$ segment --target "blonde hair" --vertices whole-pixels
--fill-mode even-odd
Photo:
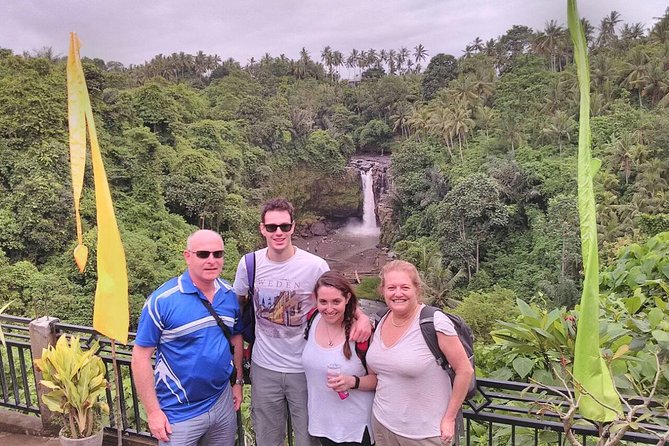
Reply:
[[[383,289],[385,285],[385,276],[391,272],[397,271],[406,273],[409,277],[412,283],[417,290],[417,297],[419,302],[422,302],[422,298],[423,284],[419,273],[416,267],[409,262],[402,260],[394,260],[384,265],[379,275],[380,281],[379,292],[383,297]]]

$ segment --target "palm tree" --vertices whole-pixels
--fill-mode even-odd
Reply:
[[[380,60],[379,56],[377,52],[374,48],[370,48],[367,52],[367,62],[368,66],[378,68],[380,68]]]
[[[648,71],[648,57],[645,52],[640,49],[636,49],[632,51],[630,62],[627,63],[629,73],[623,81],[623,84],[628,86],[631,90],[637,90],[639,102],[639,107],[642,107],[642,97],[644,90],[648,84],[649,80]]]
[[[429,107],[422,107],[428,114],[426,130],[436,134],[444,140],[446,148],[451,158],[451,159],[455,159],[452,151],[453,143],[453,138],[455,134],[454,129],[454,118],[452,110],[447,107],[435,105]]]
[[[427,106],[419,107],[412,106],[411,110],[408,112],[407,125],[410,136],[420,142],[427,132],[430,122],[430,111]]]
[[[652,104],[657,105],[660,101],[669,91],[669,73],[665,69],[661,61],[655,59],[648,64],[647,84],[643,92],[643,96],[649,96]]]
[[[552,71],[558,71],[558,60],[557,58],[558,54],[566,35],[566,31],[561,25],[560,27],[554,19],[546,23],[543,33],[541,34],[542,38],[540,39],[541,45],[545,52],[549,57],[549,65]]]
[[[358,50],[354,48],[355,49],[352,49],[350,54],[347,59],[347,65],[349,68],[353,68],[354,72],[354,77],[356,73],[355,69],[358,65],[358,62],[359,54]]]
[[[619,166],[618,170],[623,172],[625,180],[625,184],[629,184],[629,180],[631,176],[633,166],[642,163],[647,150],[640,142],[641,138],[640,132],[637,131],[629,133],[625,133],[620,137],[613,140],[609,146],[609,150],[611,165],[615,166]]]
[[[328,68],[328,74],[330,75],[332,80],[334,79],[333,74],[333,67],[334,63],[332,50],[330,46],[328,44],[321,52],[321,60]]]
[[[394,49],[390,49],[387,54],[387,60],[389,72],[392,75],[396,74],[397,70],[397,64],[396,66],[397,58],[397,54],[395,50]]]
[[[472,50],[475,54],[481,52],[484,48],[483,42],[481,38],[477,36],[471,44],[470,47],[471,45]]]
[[[426,246],[422,246],[417,266],[421,273],[422,282],[425,284],[429,304],[436,304],[442,306],[447,305],[449,295],[459,282],[466,279],[466,273],[463,267],[458,268],[455,261],[451,260],[448,265],[445,265],[441,254],[438,249],[428,250]]]
[[[413,54],[416,65],[417,64],[427,59],[428,54],[425,48],[422,44],[418,44],[418,45],[414,47],[414,52]]]
[[[335,67],[337,67],[337,72],[339,73],[339,67],[343,66],[344,62],[343,54],[340,51],[336,50],[332,53],[332,62]],[[338,75],[339,78],[339,74]]]
[[[363,50],[359,52],[357,64],[358,62],[358,66],[360,70],[361,75],[368,67],[369,66],[367,58],[368,56],[366,51]]]
[[[563,140],[565,137],[569,142],[571,139],[571,133],[576,127],[576,122],[573,116],[569,116],[566,112],[559,110],[549,119],[547,126],[542,129],[542,133],[550,137],[557,139],[560,154],[562,154]]]
[[[617,36],[615,28],[617,24],[621,22],[620,15],[617,11],[611,11],[609,15],[603,18],[600,24],[599,28],[600,32],[596,42],[596,46],[601,47],[605,47],[610,45],[617,40]]]
[[[631,25],[627,24],[624,24],[621,30],[621,39],[627,47],[631,41],[637,41],[643,38],[645,34],[644,28],[642,23],[637,22],[637,23]]]
[[[486,140],[489,139],[489,130],[494,127],[497,119],[497,114],[495,110],[489,107],[485,106],[480,106],[476,108],[475,115],[475,120],[476,126],[485,131]]]
[[[400,74],[404,74],[404,72],[402,68],[405,62],[409,59],[410,55],[409,50],[405,47],[401,47],[397,54],[397,58],[398,68]]]
[[[460,75],[450,83],[447,92],[455,100],[464,104],[469,108],[475,106],[481,101],[477,90],[477,86],[470,75]]]
[[[412,112],[411,107],[408,102],[404,101],[395,106],[395,113],[391,115],[390,119],[393,125],[393,132],[398,132],[399,131],[404,138],[408,138],[410,129],[409,124],[409,117]]]
[[[649,40],[653,43],[659,43],[664,45],[669,43],[669,14],[665,13],[665,14],[654,26],[651,31],[649,35]]]
[[[455,106],[452,111],[452,123],[453,131],[458,140],[458,144],[461,162],[464,160],[463,152],[462,148],[463,144],[467,147],[467,136],[474,128],[474,121],[471,117],[471,111],[466,103],[460,102],[456,102]]]
[[[514,155],[516,144],[521,145],[524,140],[524,134],[522,126],[518,118],[510,115],[506,115],[501,117],[498,129],[499,131],[499,136],[503,139],[507,140],[511,145],[511,153]]]
[[[592,43],[592,37],[595,29],[588,19],[582,17],[581,22],[582,28],[583,28],[586,41],[588,47],[591,47]]]

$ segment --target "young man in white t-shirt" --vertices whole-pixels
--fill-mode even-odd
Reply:
[[[293,217],[294,209],[291,203],[284,199],[277,198],[268,201],[262,206],[260,230],[268,246],[255,252],[256,269],[254,283],[254,303],[256,327],[251,369],[252,389],[251,396],[252,418],[258,446],[275,446],[283,444],[285,438],[286,419],[289,411],[295,436],[295,446],[310,446],[318,443],[308,435],[307,403],[307,385],[301,361],[301,354],[305,344],[303,335],[306,324],[306,314],[316,305],[312,293],[316,282],[320,275],[329,270],[327,263],[319,257],[293,246],[292,240],[295,224]],[[357,320],[351,330],[351,340],[365,341],[371,335],[371,326],[367,317],[358,309]],[[248,277],[243,257],[239,263],[233,287],[238,296],[246,296],[249,290]]]

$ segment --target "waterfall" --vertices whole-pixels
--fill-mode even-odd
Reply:
[[[377,225],[375,209],[376,208],[373,187],[373,172],[371,167],[366,171],[360,169],[361,182],[363,198],[363,213],[362,222],[358,219],[353,219],[348,223],[344,229],[345,232],[355,236],[372,237],[378,237],[380,234],[380,229]]]
[[[375,210],[375,201],[373,189],[373,173],[371,168],[365,172],[361,170],[361,177],[363,196],[363,213],[362,224],[359,230],[360,233],[367,234],[379,234],[379,229],[377,226]]]

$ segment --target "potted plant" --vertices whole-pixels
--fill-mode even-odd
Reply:
[[[61,336],[55,345],[43,350],[41,359],[35,359],[35,365],[44,378],[39,382],[51,391],[42,395],[42,400],[51,412],[61,413],[63,417],[63,427],[60,432],[60,446],[68,446],[73,444],[90,446],[103,444],[103,428],[101,420],[101,413],[108,413],[108,404],[100,399],[107,387],[104,364],[101,358],[94,353],[98,350],[98,341],[94,343],[89,350],[83,350],[80,345],[79,337],[72,337],[69,341],[67,336]]]

